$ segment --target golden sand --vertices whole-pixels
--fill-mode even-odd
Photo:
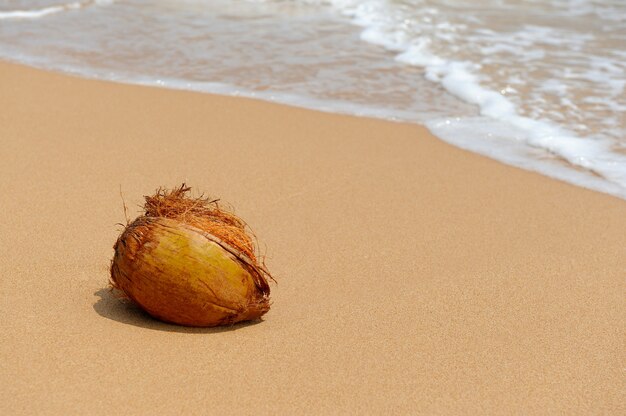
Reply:
[[[626,202],[509,167],[446,145],[418,126],[327,114],[247,100],[78,79],[3,63],[0,67],[0,231],[0,325],[0,414],[450,414],[623,414],[626,241]],[[273,307],[260,324],[241,324],[225,329],[189,329],[161,323],[113,297],[106,288],[112,247],[124,218],[119,186],[132,212],[155,187],[185,182],[229,201],[262,239],[267,264],[279,283],[272,287]]]

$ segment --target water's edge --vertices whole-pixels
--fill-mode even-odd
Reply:
[[[349,102],[337,102],[322,101],[306,97],[275,92],[268,90],[262,92],[242,89],[241,87],[215,82],[190,82],[185,80],[144,77],[135,77],[131,75],[98,73],[97,71],[71,67],[58,67],[54,68],[38,63],[0,57],[0,62],[24,66],[43,71],[78,77],[83,79],[172,90],[186,91],[232,97],[239,97],[326,113],[358,117],[366,117],[393,122],[406,123],[425,127],[434,137],[463,150],[484,156],[503,164],[542,174],[547,177],[576,186],[603,193],[622,199],[626,199],[626,195],[621,188],[599,178],[590,177],[588,173],[569,166],[565,163],[560,167],[552,165],[547,166],[522,156],[516,157],[517,152],[503,147],[500,138],[493,136],[494,145],[490,146],[488,141],[481,140],[475,143],[479,146],[469,146],[466,138],[459,139],[459,134],[455,132],[454,120],[444,119],[427,122],[417,122],[413,120],[398,117],[397,113],[389,113],[368,107],[359,106]],[[484,119],[476,117],[475,123],[485,123]],[[466,123],[460,130],[466,132]],[[465,117],[464,124],[469,120]]]

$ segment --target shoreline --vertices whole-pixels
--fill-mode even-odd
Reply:
[[[622,381],[623,275],[626,264],[626,204],[623,200],[518,169],[444,143],[416,125],[318,112],[255,100],[82,79],[3,62],[0,66],[0,135],[3,163],[0,167],[1,248],[5,255],[0,259],[2,324],[6,341],[0,346],[1,413],[193,413],[216,412],[245,413],[440,413],[619,413]],[[114,298],[106,289],[113,245],[124,217],[120,189],[133,217],[144,196],[160,186],[175,186],[183,181],[228,203],[252,226],[279,284],[272,285],[272,309],[261,322],[211,331],[160,324]]]
[[[408,113],[347,102],[318,100],[314,98],[269,90],[260,91],[246,90],[235,85],[212,82],[205,83],[173,78],[145,76],[139,77],[127,74],[111,77],[93,70],[83,70],[68,66],[52,68],[35,61],[29,62],[0,57],[0,62],[91,80],[127,85],[247,99],[322,113],[361,118],[371,118],[388,122],[414,125],[426,128],[430,134],[439,140],[470,153],[486,157],[502,164],[518,168],[585,189],[606,194],[626,201],[626,189],[620,185],[618,179],[609,179],[617,172],[599,170],[591,166],[585,166],[585,156],[580,162],[577,155],[563,155],[563,148],[557,151],[549,145],[550,140],[541,145],[529,144],[543,142],[542,136],[563,135],[567,131],[562,128],[512,113],[508,115],[509,121],[493,118],[479,114],[438,118],[423,120],[412,119]],[[603,144],[589,138],[582,138],[566,133],[577,139],[570,145],[593,147],[602,152]],[[514,130],[526,138],[522,140],[512,140],[509,136],[498,137],[506,122]],[[530,123],[541,126],[545,134],[536,133],[516,125]],[[468,124],[476,126],[477,131],[471,133],[465,126],[462,134],[457,131],[459,125]],[[477,105],[464,101],[447,91],[450,96],[468,106]],[[620,166],[619,159],[614,158],[607,165]],[[563,147],[562,142],[555,147]],[[486,131],[480,130],[489,125]]]

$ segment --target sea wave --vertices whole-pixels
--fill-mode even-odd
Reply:
[[[19,21],[19,17],[4,23],[0,44],[0,57],[34,66],[115,81],[250,97],[320,110],[423,124],[440,138],[462,148],[517,166],[626,199],[626,93],[626,66],[624,45],[626,9],[618,0],[595,1],[591,0],[485,0],[480,7],[470,0],[251,0],[243,1],[215,0],[131,0],[115,3],[115,7],[86,7],[92,5],[104,6],[112,0],[49,5],[56,0],[17,0],[12,7],[24,9],[40,4],[30,15],[57,13],[56,9],[80,4],[81,13],[58,13],[55,18]]]
[[[66,3],[62,4],[43,7],[35,9],[21,10],[0,10],[0,20],[4,19],[6,20],[11,19],[15,20],[26,19],[37,19],[61,12],[80,9],[86,7],[97,5],[103,6],[113,4],[115,0],[93,0],[91,1]]]
[[[329,4],[362,28],[361,40],[380,46],[394,53],[396,61],[423,68],[426,79],[439,84],[450,93],[464,101],[478,106],[481,117],[453,117],[425,122],[441,138],[463,148],[487,155],[517,166],[537,170],[547,175],[575,182],[581,185],[598,189],[626,198],[626,155],[619,151],[624,135],[624,126],[610,116],[611,112],[624,112],[625,66],[619,56],[620,50],[609,50],[615,56],[594,56],[587,45],[595,39],[593,33],[525,24],[517,31],[498,31],[479,27],[468,30],[469,22],[460,18],[453,22],[449,15],[429,2],[417,0],[400,2],[376,0],[359,1],[353,0],[302,0],[307,3]],[[493,71],[505,73],[507,66],[533,65],[538,68],[559,48],[570,53],[561,61],[587,61],[560,69],[558,59],[554,60],[553,68],[540,68],[554,77],[543,79],[514,79],[525,75],[523,70],[515,70],[498,77],[481,70],[491,64]],[[618,21],[610,7],[585,7],[585,2],[577,2],[577,7],[566,0],[552,2],[556,13],[574,17],[591,15]],[[565,161],[573,167],[541,164],[539,156],[523,146],[539,149],[555,159]],[[575,101],[568,89],[586,89],[587,95],[583,100]],[[463,1],[444,1],[440,3],[462,8]],[[559,98],[553,105],[546,98],[548,91]],[[516,98],[516,84],[528,90]],[[458,51],[459,46],[475,50],[472,55]],[[580,169],[587,171],[587,178],[583,180]],[[590,131],[589,124],[597,123],[595,131]],[[441,54],[442,47],[447,48],[448,57]],[[537,104],[531,109],[525,109],[532,103]],[[611,183],[605,184],[597,176]]]
[[[48,15],[57,13],[62,12],[67,10],[78,9],[84,6],[79,2],[75,2],[71,3],[54,6],[51,6],[37,9],[25,10],[20,10],[0,11],[0,19],[36,19],[44,17]]]

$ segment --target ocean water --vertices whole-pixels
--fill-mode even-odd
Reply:
[[[0,0],[0,59],[101,79],[256,98],[321,110],[424,124],[438,137],[455,145],[507,163],[626,199],[626,0],[344,0],[116,0]]]

